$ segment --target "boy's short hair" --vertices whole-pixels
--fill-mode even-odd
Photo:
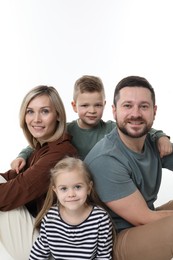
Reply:
[[[90,93],[94,92],[98,92],[103,94],[103,95],[105,99],[105,93],[104,86],[102,81],[99,77],[87,75],[85,75],[76,80],[74,87],[73,96],[73,100],[76,101],[78,94],[81,93],[90,92]]]

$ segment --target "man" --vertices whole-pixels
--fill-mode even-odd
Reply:
[[[156,209],[154,206],[161,183],[162,168],[173,170],[173,154],[171,150],[171,154],[160,158],[159,152],[155,142],[148,133],[153,125],[157,109],[154,90],[148,81],[144,78],[136,76],[130,76],[121,80],[116,87],[114,95],[113,114],[118,127],[114,129],[100,141],[95,146],[89,153],[85,160],[89,167],[93,175],[96,187],[100,197],[109,209],[117,230],[117,236],[114,251],[116,259],[121,260],[170,260],[173,256],[173,202],[170,202]]]

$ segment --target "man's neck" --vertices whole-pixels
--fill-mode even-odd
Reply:
[[[137,153],[141,153],[143,150],[145,140],[146,136],[147,135],[141,136],[143,137],[136,138],[130,137],[126,135],[123,133],[118,129],[118,132],[120,137],[122,141],[128,148]]]

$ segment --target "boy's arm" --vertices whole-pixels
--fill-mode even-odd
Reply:
[[[160,153],[160,157],[162,158],[162,157],[167,155],[173,152],[173,147],[171,142],[170,141],[170,136],[166,135],[162,130],[157,130],[153,128],[151,128],[150,132],[149,132],[152,138],[153,139],[157,142],[157,146]]]
[[[164,137],[163,136],[168,138],[169,140],[170,138],[171,137],[167,135],[161,130],[157,130],[153,128],[151,128],[149,132],[149,133],[154,140],[157,141],[160,137]]]
[[[29,146],[25,147],[27,148],[22,149],[22,151],[18,154],[17,158],[12,161],[10,165],[11,165],[11,169],[15,170],[17,174],[23,169],[26,164],[27,159],[29,158],[34,149]]]
[[[22,158],[26,161],[27,161],[27,160],[30,156],[34,149],[30,146],[25,147],[27,148],[22,149],[20,153],[18,154],[17,158],[21,157]]]

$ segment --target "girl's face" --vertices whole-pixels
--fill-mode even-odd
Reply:
[[[36,138],[41,144],[41,142],[50,138],[54,133],[56,129],[57,125],[58,117],[57,113],[48,96],[46,95],[36,96],[29,104],[26,110],[25,121],[27,125],[28,129],[35,139]]]
[[[87,196],[90,194],[92,186],[92,182],[88,185],[85,180],[83,174],[78,170],[75,169],[71,171],[66,171],[64,170],[58,174],[56,178],[55,185],[53,188],[57,196],[59,203],[65,208],[72,211],[80,209],[86,205]]]

